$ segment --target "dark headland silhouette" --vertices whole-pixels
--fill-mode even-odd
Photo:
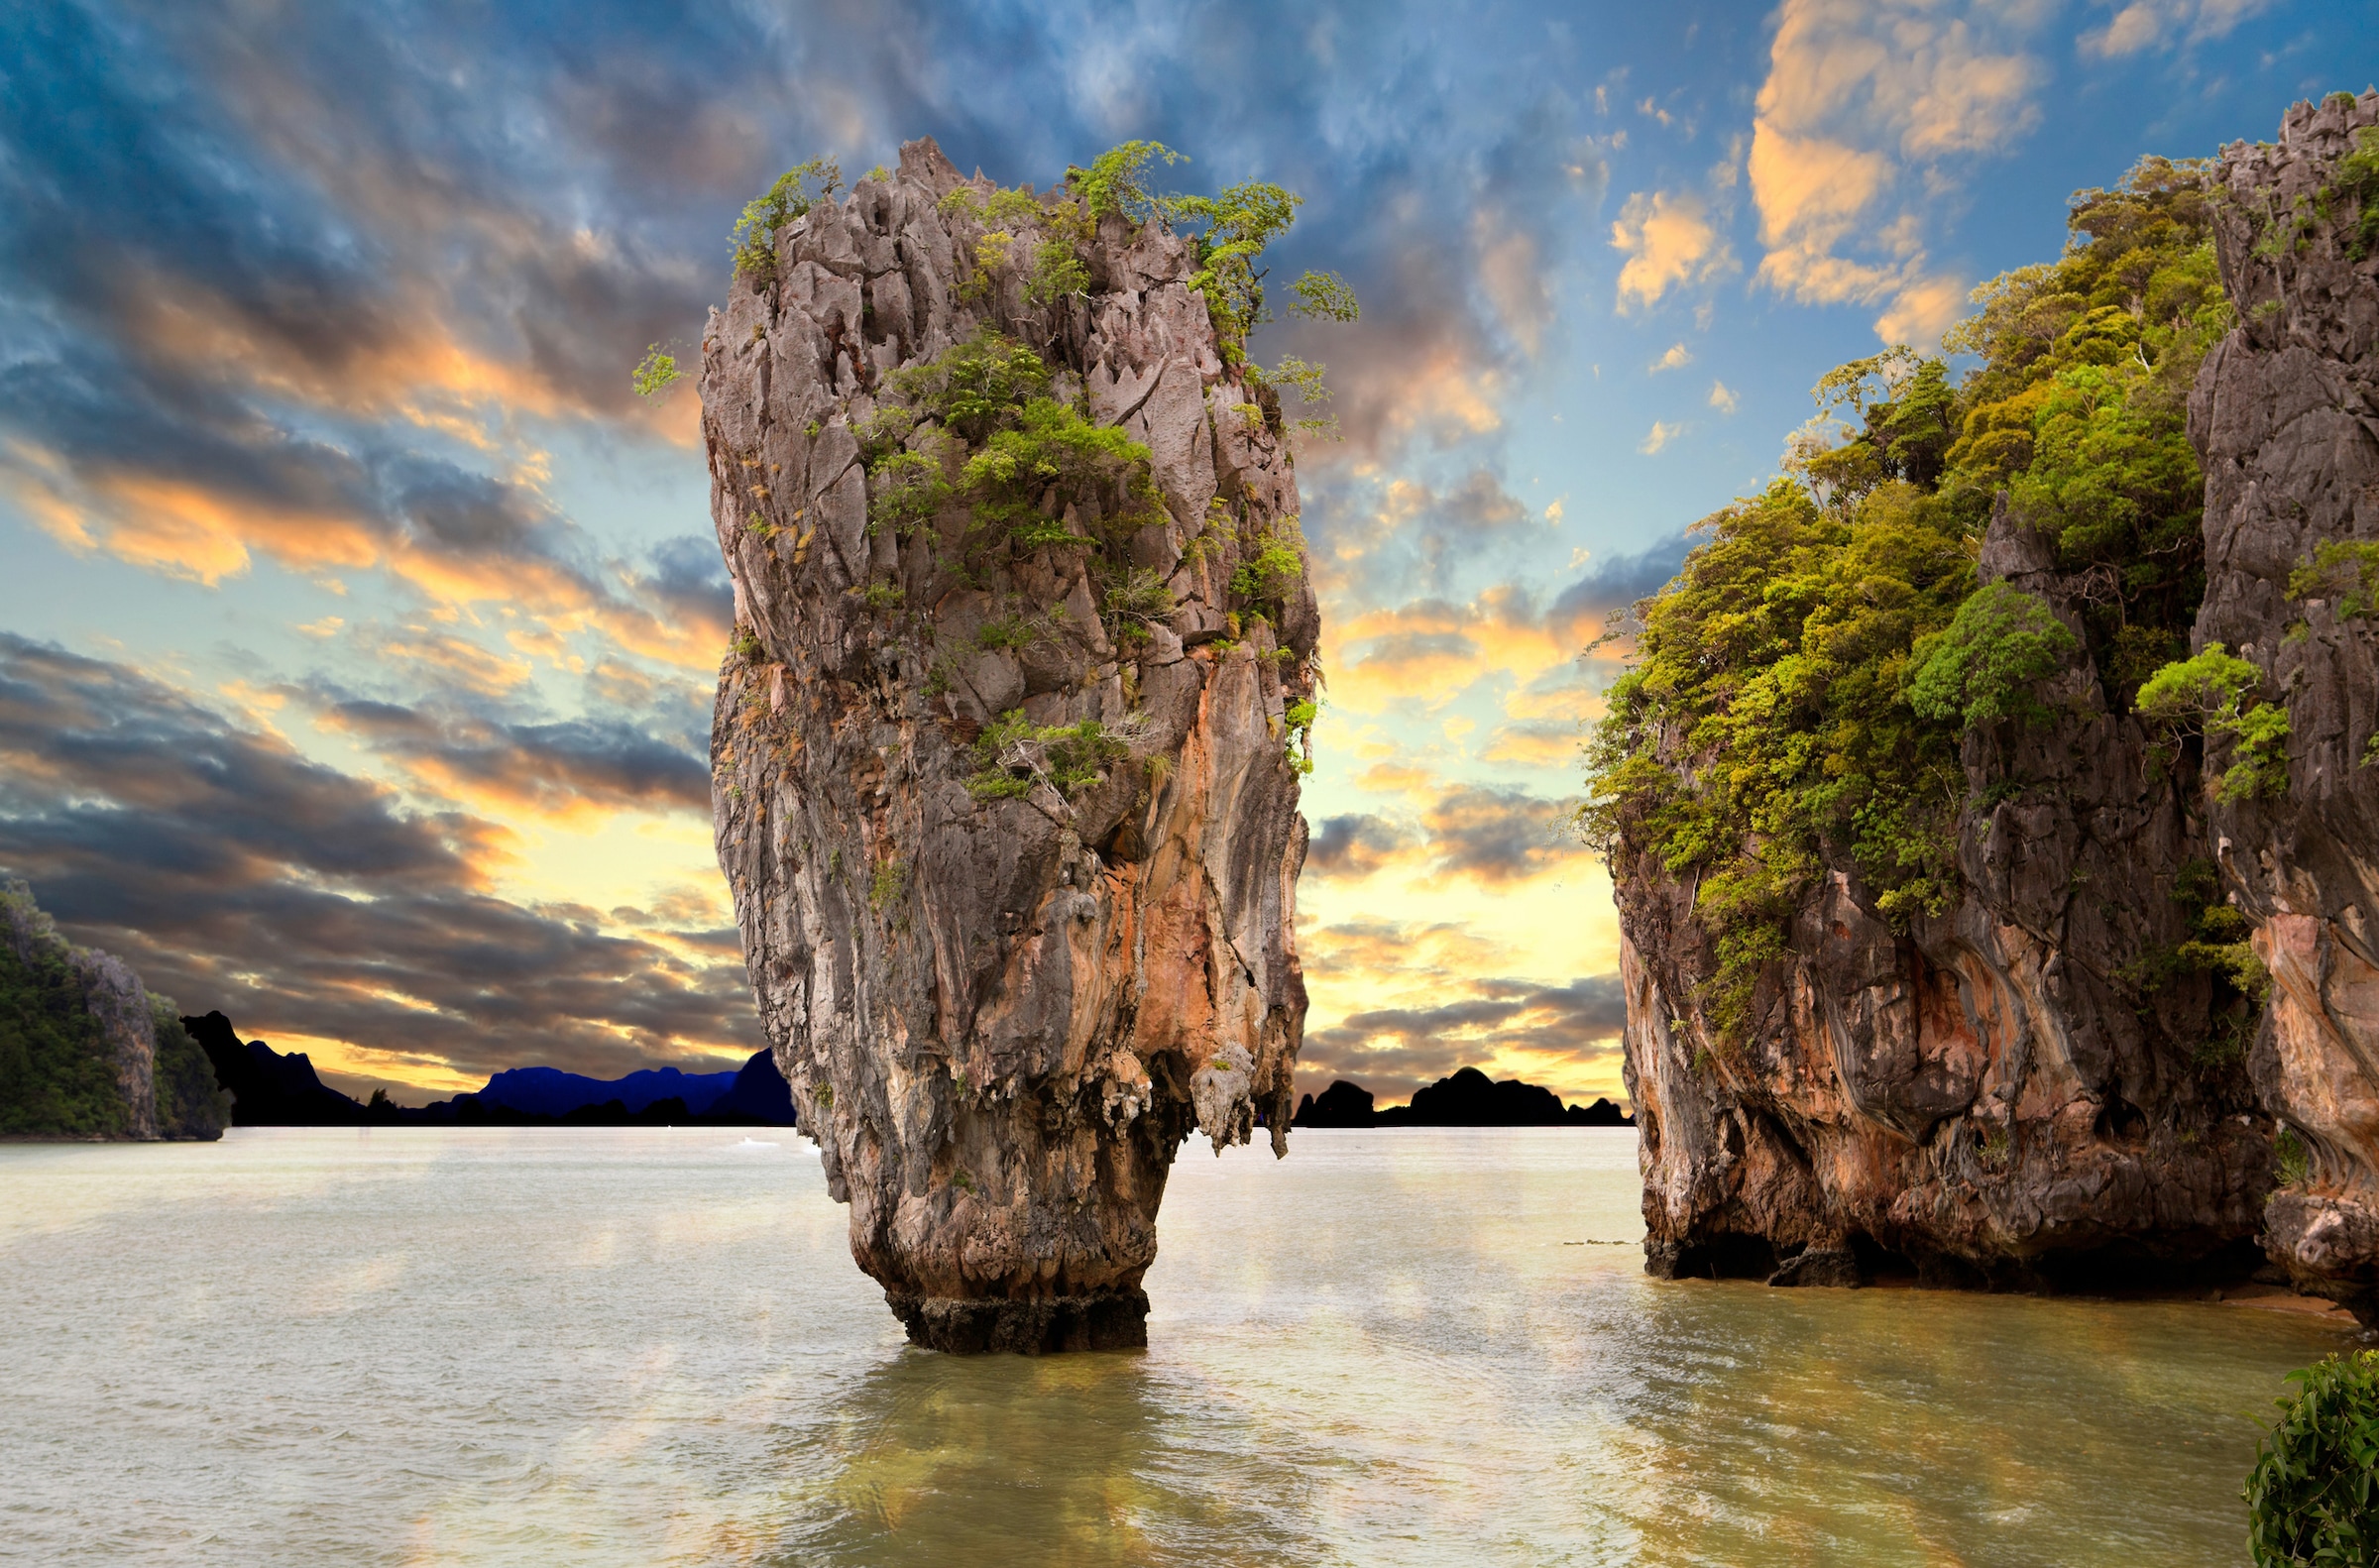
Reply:
[[[1416,1091],[1409,1106],[1377,1109],[1372,1091],[1345,1079],[1335,1080],[1320,1095],[1304,1095],[1292,1122],[1297,1127],[1357,1128],[1399,1126],[1477,1127],[1557,1126],[1634,1126],[1634,1116],[1606,1098],[1598,1098],[1590,1105],[1565,1105],[1551,1090],[1515,1079],[1495,1081],[1476,1068],[1464,1066],[1450,1076]]]
[[[181,1021],[208,1056],[219,1084],[233,1096],[232,1119],[234,1126],[437,1125],[710,1125],[790,1127],[796,1120],[789,1089],[767,1051],[755,1053],[737,1071],[688,1074],[672,1067],[638,1071],[617,1080],[596,1079],[541,1065],[497,1072],[480,1091],[419,1107],[398,1106],[380,1090],[365,1104],[322,1083],[305,1053],[277,1053],[261,1040],[242,1043],[227,1016],[217,1011]]]

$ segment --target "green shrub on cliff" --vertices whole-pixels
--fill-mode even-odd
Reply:
[[[2079,642],[2043,601],[1997,581],[1969,596],[1914,675],[1910,702],[1919,716],[1972,728],[2011,719],[2037,724],[2051,717],[2032,692],[2036,684],[2061,669]]]
[[[748,277],[762,284],[773,281],[777,276],[776,237],[779,229],[805,215],[816,202],[833,198],[842,185],[837,160],[827,157],[808,161],[781,174],[766,192],[746,204],[731,235],[735,275]]]
[[[2167,665],[2141,686],[2137,695],[2139,715],[2171,731],[2230,738],[2234,743],[2231,766],[2209,781],[2217,800],[2232,802],[2285,792],[2288,777],[2286,744],[2292,730],[2286,707],[2262,701],[2249,702],[2261,682],[2261,672],[2250,662],[2230,656],[2218,642],[2194,657]]]
[[[2232,319],[2212,261],[2207,165],[2149,159],[2115,187],[2075,196],[2064,257],[2005,275],[1977,290],[1978,313],[1947,335],[1945,349],[1980,359],[1966,375],[1901,347],[1837,369],[1816,387],[1822,422],[1800,437],[1784,477],[1698,524],[1705,537],[1669,586],[1638,606],[1637,652],[1589,745],[1583,834],[1608,853],[1644,856],[1690,887],[1719,961],[1705,1004],[1724,1039],[1743,1037],[1760,968],[1786,952],[1786,920],[1827,868],[1855,869],[1887,920],[1945,909],[1958,890],[1954,834],[1966,787],[1958,746],[1964,731],[2044,717],[2035,687],[2086,646],[2117,710],[2181,651],[2203,591],[2201,476],[2186,438],[2186,398],[2201,359]],[[1999,491],[2083,585],[2080,639],[2038,601],[2000,583],[1976,591],[1974,560]],[[2274,713],[2238,724],[2249,778],[2267,783]]]
[[[2298,1393],[2276,1400],[2282,1414],[2262,1440],[2244,1490],[2249,1515],[2249,1545],[2256,1568],[2371,1568],[2379,1563],[2379,1350],[2332,1357],[2289,1376]]]

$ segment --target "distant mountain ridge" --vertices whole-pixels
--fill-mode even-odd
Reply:
[[[368,1105],[323,1084],[305,1053],[277,1053],[263,1040],[241,1042],[228,1017],[217,1011],[180,1020],[213,1066],[216,1079],[232,1096],[233,1126],[440,1125],[735,1125],[791,1127],[795,1118],[789,1089],[767,1051],[755,1053],[738,1070],[688,1074],[675,1067],[640,1070],[615,1080],[597,1079],[547,1066],[507,1069],[493,1075],[484,1089],[420,1107],[399,1106],[378,1091]]]
[[[526,1113],[562,1117],[572,1111],[618,1099],[631,1115],[663,1099],[677,1098],[689,1107],[706,1108],[730,1089],[738,1075],[736,1071],[688,1074],[675,1067],[639,1070],[615,1080],[601,1080],[543,1065],[509,1069],[494,1074],[476,1097],[485,1102],[500,1103]]]
[[[1409,1106],[1375,1109],[1373,1092],[1349,1080],[1335,1080],[1319,1095],[1303,1095],[1292,1124],[1299,1127],[1463,1126],[1472,1127],[1562,1126],[1634,1126],[1634,1116],[1606,1098],[1566,1106],[1551,1090],[1516,1079],[1494,1081],[1478,1069],[1466,1066],[1447,1077],[1416,1091]]]

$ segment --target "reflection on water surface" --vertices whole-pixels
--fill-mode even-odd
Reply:
[[[0,1148],[0,1538],[32,1560],[75,1564],[1253,1564],[1258,1563],[2036,1564],[2243,1563],[2237,1485],[2284,1372],[2346,1342],[2332,1325],[2237,1308],[1646,1282],[1636,1240],[1634,1134],[1624,1130],[1300,1132],[1290,1161],[1187,1148],[1165,1206],[1148,1354],[961,1361],[910,1350],[850,1253],[807,1144],[758,1147],[714,1130],[240,1131],[220,1146]]]

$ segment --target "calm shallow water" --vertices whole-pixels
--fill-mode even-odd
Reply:
[[[1186,1148],[1165,1206],[1147,1354],[959,1360],[912,1350],[850,1255],[814,1152],[794,1134],[683,1129],[241,1130],[215,1146],[8,1146],[0,1163],[0,1558],[66,1564],[2242,1564],[2239,1484],[2283,1374],[2348,1342],[2331,1326],[2253,1309],[1647,1282],[1634,1244],[1640,1236],[1632,1131],[1299,1132],[1291,1159]]]

